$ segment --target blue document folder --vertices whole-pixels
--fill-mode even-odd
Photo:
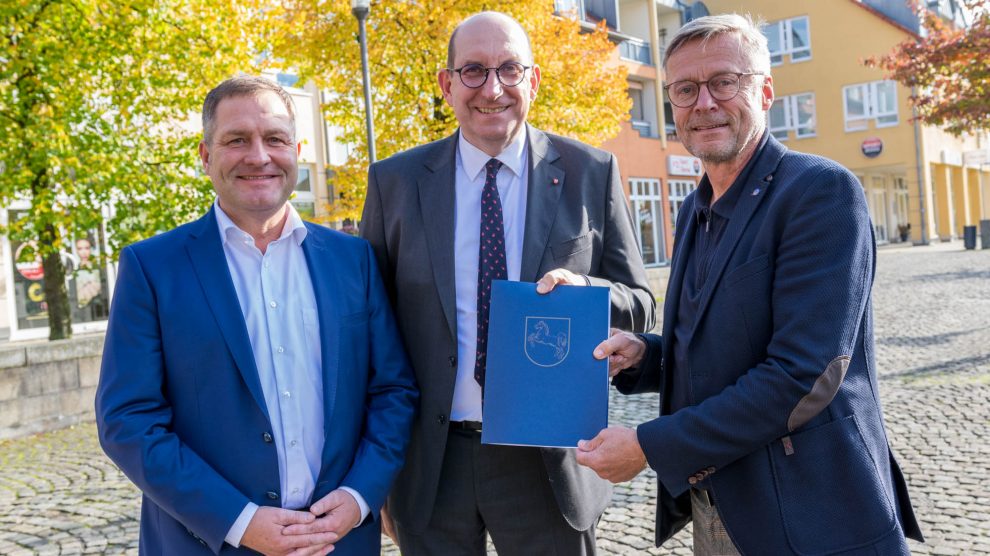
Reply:
[[[578,440],[592,438],[607,425],[609,380],[607,360],[596,360],[592,354],[594,347],[608,337],[610,313],[609,289],[605,287],[579,286],[558,286],[548,294],[538,294],[534,283],[493,281],[483,411],[482,443],[554,447],[576,447]]]

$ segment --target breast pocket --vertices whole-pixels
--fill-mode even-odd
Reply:
[[[769,256],[764,254],[756,257],[746,262],[731,270],[726,274],[724,283],[725,287],[729,287],[740,282],[762,274],[770,268]]]
[[[580,263],[584,263],[584,267],[590,265],[593,243],[592,231],[589,231],[584,234],[575,238],[559,242],[551,246],[551,250],[556,266],[566,268],[578,272],[586,272],[588,268],[581,268]],[[574,265],[580,265],[575,268]]]

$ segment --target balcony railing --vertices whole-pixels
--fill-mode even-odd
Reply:
[[[619,43],[619,47],[620,57],[624,59],[634,61],[648,65],[652,65],[650,47],[650,43],[646,41],[638,39],[631,38]]]
[[[656,137],[656,135],[651,132],[651,126],[649,122],[645,121],[641,121],[633,120],[631,123],[632,128],[637,131],[641,137]]]

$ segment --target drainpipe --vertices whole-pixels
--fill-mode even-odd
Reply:
[[[918,185],[920,217],[920,245],[928,245],[929,241],[927,235],[927,214],[926,205],[927,199],[924,188],[923,173],[921,153],[920,125],[916,108],[912,106],[912,113],[914,125],[915,152],[916,158],[916,169]],[[917,95],[916,86],[913,86],[911,92],[912,96]]]

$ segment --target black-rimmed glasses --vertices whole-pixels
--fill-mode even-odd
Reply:
[[[447,68],[447,71],[457,72],[463,85],[469,88],[480,88],[486,83],[490,71],[495,71],[499,83],[506,87],[514,87],[520,84],[525,76],[526,71],[534,66],[527,66],[517,62],[506,62],[495,68],[486,67],[481,64],[467,64],[459,68]]]
[[[682,80],[671,83],[664,88],[670,101],[675,107],[688,108],[694,105],[697,101],[701,85],[705,85],[711,97],[719,101],[729,101],[736,97],[740,89],[741,76],[763,75],[764,74],[752,72],[744,73],[727,72],[716,75],[705,81]]]

